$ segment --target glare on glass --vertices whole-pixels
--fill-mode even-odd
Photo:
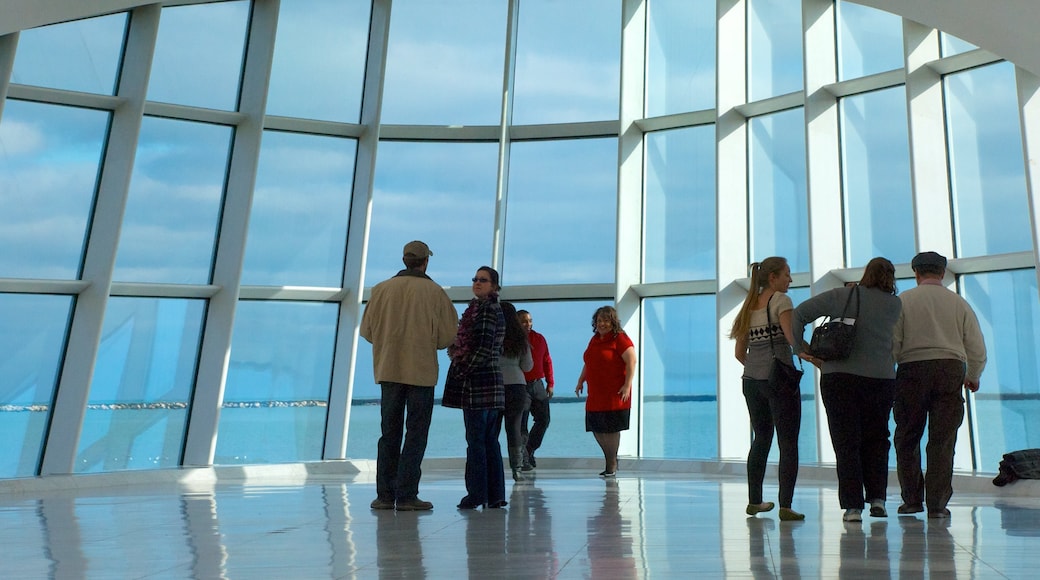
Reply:
[[[370,0],[295,0],[280,4],[266,114],[353,123],[359,123],[365,67],[363,55],[367,53]],[[399,2],[394,2],[394,12],[396,17]]]
[[[352,139],[268,131],[263,136],[249,223],[242,277],[243,285],[341,287],[356,153],[356,141]]]
[[[953,198],[958,257],[979,256],[1033,250],[1022,143],[1014,67],[1011,63],[1004,62],[945,76],[944,82],[946,100],[951,182]]]
[[[236,110],[251,3],[245,0],[220,2],[193,5],[166,7],[162,10],[147,95],[148,100],[223,110]]]
[[[787,259],[792,272],[809,271],[808,240],[808,215],[806,191],[805,139],[803,110],[798,108],[749,119],[749,148],[751,243],[752,261],[759,261],[770,256],[781,256]]]
[[[904,67],[902,19],[900,16],[845,0],[840,0],[837,4],[839,71],[839,80],[848,80]]]
[[[13,294],[0,293],[0,319],[3,323],[3,331],[0,335],[0,438],[4,443],[0,448],[0,478],[34,477],[42,452],[59,370],[62,360],[73,300],[71,296],[51,295]]]
[[[113,94],[116,87],[117,72],[120,64],[127,14],[121,13],[24,30],[19,34],[11,82],[20,84],[99,94]]]
[[[714,279],[716,250],[715,197],[715,130],[713,124],[646,134],[645,162],[646,168],[644,238],[644,281],[649,283],[685,280]]]
[[[840,102],[842,180],[845,197],[845,217],[848,267],[862,267],[873,257],[884,256],[894,263],[908,263],[916,252],[911,187],[905,87],[900,86],[843,98]]]
[[[215,464],[263,464],[320,460],[322,456],[339,309],[339,304],[272,301],[241,301],[236,312],[227,378],[218,428]]]
[[[185,284],[207,284],[210,279],[232,132],[229,127],[169,119],[146,117],[142,124],[113,277],[116,281]]]
[[[747,5],[747,87],[749,101],[755,101],[803,90],[803,85],[802,0],[748,0]]]
[[[382,122],[398,124],[451,125],[498,125],[501,120],[507,9],[508,0],[442,0],[434,3],[424,0],[394,0],[390,27],[382,108]]]
[[[205,302],[200,300],[112,297],[106,308],[102,335],[74,467],[78,473],[175,467],[179,464],[201,339]]]
[[[646,116],[651,117],[713,108],[715,104],[715,66],[716,2],[712,0],[654,0],[647,4],[648,34],[647,49]]]
[[[404,269],[402,258],[404,245],[413,240],[426,241],[434,255],[430,258],[427,275],[443,286],[467,286],[477,267],[491,264],[497,181],[498,147],[496,143],[447,143],[381,142],[374,180],[365,282],[368,288]],[[510,283],[507,274],[503,273],[504,284]]]
[[[615,275],[617,195],[617,139],[612,138],[525,142],[514,143],[511,148],[506,215],[505,248],[502,276],[503,284],[544,284],[613,283]]]
[[[106,142],[110,113],[96,110],[10,100],[5,105],[0,125],[0,176],[0,236],[4,249],[0,254],[0,278],[36,278],[73,280],[79,276],[86,235],[100,175],[99,169]]]
[[[621,0],[571,0],[567,2],[552,0],[524,0],[520,3],[513,94],[512,123],[517,125],[612,120],[618,118],[619,104]]]

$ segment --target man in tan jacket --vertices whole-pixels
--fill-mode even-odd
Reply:
[[[381,436],[378,443],[377,466],[377,497],[371,504],[372,509],[396,509],[400,511],[430,510],[434,505],[418,498],[418,488],[434,403],[434,388],[438,380],[437,350],[444,349],[453,342],[457,332],[458,314],[445,291],[426,275],[429,258],[433,253],[424,242],[412,241],[405,245],[403,255],[405,269],[374,287],[364,312],[359,334],[373,345],[373,365],[375,381],[381,385]]]

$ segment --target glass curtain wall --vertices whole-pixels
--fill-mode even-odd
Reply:
[[[746,415],[723,402],[739,390],[739,370],[729,360],[733,343],[719,332],[733,288],[745,288],[744,265],[771,255],[787,256],[795,278],[790,294],[796,304],[838,280],[855,280],[868,259],[881,254],[897,264],[901,290],[913,286],[908,262],[918,250],[936,249],[951,257],[952,287],[976,308],[991,354],[979,394],[971,396],[957,467],[994,471],[1003,452],[1040,445],[1032,417],[1038,404],[1040,306],[1015,66],[954,37],[844,0],[733,0],[724,16],[743,18],[740,51],[720,32],[720,3],[714,0],[234,0],[147,5],[124,12],[25,30],[0,40],[0,260],[0,432],[10,444],[0,451],[0,477],[206,465],[375,458],[379,427],[379,388],[372,380],[371,347],[356,335],[368,289],[399,271],[403,243],[420,238],[433,248],[430,273],[462,310],[471,297],[468,280],[481,264],[501,270],[504,298],[529,311],[554,360],[553,418],[540,457],[595,457],[600,451],[584,429],[584,401],[573,394],[596,307],[637,296],[630,325],[639,355],[637,419],[623,446],[642,458],[737,459],[749,441]],[[813,371],[802,382],[801,461],[827,460],[829,444]],[[462,457],[465,447],[460,414],[437,407],[427,457]],[[828,25],[833,57],[806,50],[811,26]],[[827,75],[825,99],[806,103],[806,86]],[[832,118],[834,139],[820,148],[815,124]],[[739,188],[718,168],[740,167]],[[830,183],[820,166],[836,167]]]

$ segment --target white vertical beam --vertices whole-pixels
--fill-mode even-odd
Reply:
[[[131,179],[161,8],[156,4],[135,9],[131,14],[122,72],[117,95],[126,101],[113,113],[92,222],[88,236],[81,279],[90,284],[76,299],[67,347],[53,407],[40,475],[72,473],[94,370],[116,257],[116,252]]]
[[[371,9],[367,59],[360,121],[366,130],[358,140],[352,194],[343,285],[348,291],[340,306],[334,363],[323,459],[345,459],[347,451],[352,392],[356,367],[356,354],[359,337],[360,314],[367,257],[367,247],[374,178],[380,132],[381,109],[392,0],[374,0]]]
[[[507,8],[507,22],[502,85],[498,166],[496,190],[495,217],[492,252],[492,266],[502,272],[504,259],[504,248],[507,220],[508,184],[511,142],[509,133],[511,122],[515,68],[516,42],[518,20],[519,0],[509,0]]]
[[[255,0],[252,12],[239,100],[239,112],[245,116],[234,132],[226,192],[219,231],[212,284],[219,288],[209,303],[195,388],[190,411],[187,434],[182,464],[201,466],[212,464],[217,441],[217,433],[225,386],[249,220],[258,163],[280,0]]]
[[[749,258],[748,228],[747,131],[746,119],[736,109],[746,101],[746,0],[720,0],[718,4],[718,22],[716,56],[717,87],[716,160],[717,197],[716,242],[718,291],[717,295],[718,385],[717,389],[719,437],[718,446],[720,459],[733,459],[746,457],[751,438],[750,422],[741,388],[743,368],[734,356],[734,343],[728,336],[734,320],[747,293],[746,281]]]
[[[13,70],[15,55],[20,33],[15,32],[7,35],[0,36],[0,119],[2,119],[4,107],[6,100]]]
[[[838,100],[825,87],[837,81],[835,3],[831,0],[804,0],[803,5],[804,49],[806,144],[810,254],[810,269],[813,295],[838,286],[836,278],[827,275],[828,271],[844,267],[844,243],[839,243],[843,238],[843,215]],[[814,372],[817,457],[823,462],[834,462],[835,458],[819,387],[819,372]]]
[[[1026,162],[1025,166],[1028,204],[1030,211],[1030,223],[1032,231],[1033,252],[1035,273],[1038,278],[1038,287],[1040,287],[1040,199],[1037,194],[1040,190],[1040,77],[1016,66],[1016,80],[1020,111],[1021,131]]]
[[[645,109],[644,96],[646,29],[646,6],[644,0],[622,0],[620,85],[617,204],[616,277],[615,297],[619,318],[622,325],[635,343],[637,352],[642,352],[641,299],[631,286],[641,283],[642,246],[643,152],[643,132],[635,123],[643,117]],[[620,455],[637,455],[641,452],[642,412],[641,364],[633,383],[632,414],[635,418],[635,428],[622,432]]]

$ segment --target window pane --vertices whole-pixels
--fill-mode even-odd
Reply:
[[[647,116],[658,116],[697,110],[712,109],[715,105],[715,55],[716,13],[715,1],[709,0],[652,0],[648,5],[647,88]]]
[[[847,258],[849,266],[863,266],[873,257],[883,256],[895,263],[910,262],[915,252],[915,244],[906,111],[905,89],[902,86],[845,98],[840,101],[843,183],[846,200],[845,208],[846,218]]]
[[[644,280],[651,283],[682,280],[715,279],[715,127],[709,125],[651,133],[646,136],[646,177],[644,243]]]
[[[960,276],[964,296],[977,314],[986,344],[988,360],[982,376],[980,389],[974,396],[980,452],[978,468],[983,471],[996,471],[1003,454],[1014,450],[1040,447],[1040,423],[1036,420],[1040,413],[1040,308],[1037,300],[1038,292],[1035,269]]]
[[[168,119],[145,117],[142,125],[114,273],[114,280],[131,282],[205,284],[209,281],[232,132],[229,127]]]
[[[336,303],[315,303],[243,301],[238,305],[223,405],[219,422],[215,464],[263,464],[321,460],[322,454],[339,308]]]
[[[242,283],[252,285],[341,287],[347,226],[349,216],[357,141],[349,139],[267,131],[263,137],[246,247]]]
[[[19,36],[12,78],[14,83],[101,94],[114,94],[127,17],[125,13],[58,24],[22,31]]]
[[[443,286],[469,285],[474,272],[479,266],[491,263],[498,159],[498,146],[494,143],[430,143],[382,142],[380,147],[374,181],[365,284],[371,286],[393,275],[404,267],[401,260],[404,244],[417,239],[426,242],[434,253],[429,265],[428,275]]]
[[[959,257],[987,255],[1032,250],[1032,244],[1015,78],[1013,64],[1001,63],[946,76],[945,80],[951,173],[958,252]]]
[[[516,63],[512,123],[517,124],[531,124],[611,120],[618,118],[619,108],[621,0],[524,0],[520,4],[517,38]]]
[[[163,8],[162,12],[147,95],[149,100],[224,110],[236,110],[250,6],[249,1],[235,1]]]
[[[277,30],[267,105],[267,114],[354,123],[359,123],[370,15],[370,2],[366,0],[294,0],[280,4]]]
[[[3,442],[0,452],[0,478],[23,477],[34,477],[41,456],[50,411],[63,354],[73,297],[52,295],[0,294],[0,316],[4,332],[0,334],[0,438]]]
[[[846,80],[897,69],[904,67],[902,18],[890,13],[843,0],[838,3],[838,26],[839,80]]]
[[[507,1],[501,0],[394,0],[390,29],[382,114],[383,123],[442,125],[498,125],[501,120],[503,70],[504,64]]]
[[[718,457],[718,428],[716,314],[716,303],[714,295],[644,299],[643,346],[641,355],[643,416],[643,439],[642,455],[646,457],[707,459]]]
[[[92,209],[109,122],[109,113],[99,111],[7,100],[0,125],[0,176],[0,231],[0,277],[25,278],[77,279],[79,272],[87,226]]]
[[[941,56],[947,57],[975,50],[979,47],[945,32],[940,31],[940,36]]]
[[[509,186],[502,285],[535,284],[611,283],[615,276],[616,205],[617,187],[617,139],[583,139],[573,140],[514,143],[511,148]]]
[[[750,165],[751,261],[758,261],[770,256],[782,256],[787,258],[792,272],[803,272],[809,270],[808,241],[808,220],[806,196],[804,119],[803,110],[799,108],[770,115],[752,118],[749,122],[750,134]]]
[[[801,0],[749,0],[747,23],[748,45],[748,101],[754,101],[803,90]]]
[[[205,301],[195,300],[112,297],[107,306],[99,349],[75,465],[76,473],[176,467],[180,461],[189,403],[195,378]]]

